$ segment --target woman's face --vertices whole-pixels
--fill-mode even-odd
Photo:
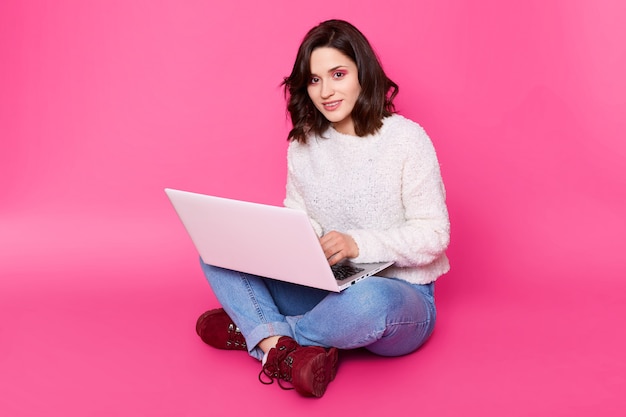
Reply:
[[[314,105],[339,133],[355,135],[354,125],[351,115],[353,109],[361,91],[361,87],[358,80],[358,72],[355,62],[335,48],[321,47],[314,50],[311,55],[310,64],[311,77],[307,88],[308,94]]]

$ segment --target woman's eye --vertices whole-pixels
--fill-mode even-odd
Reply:
[[[319,78],[315,77],[311,77],[309,81],[310,84],[315,84],[319,82]]]
[[[345,76],[345,73],[341,72],[335,72],[334,75],[335,78],[341,78]]]

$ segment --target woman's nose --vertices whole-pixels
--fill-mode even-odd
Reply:
[[[326,83],[322,83],[321,94],[322,98],[327,98],[333,95],[334,94],[334,90],[330,84],[331,83],[324,82]]]

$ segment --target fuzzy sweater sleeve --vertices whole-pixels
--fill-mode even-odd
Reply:
[[[403,143],[404,147],[398,148],[399,158],[402,162],[401,177],[401,201],[404,217],[401,221],[387,228],[373,229],[352,229],[345,231],[352,236],[359,247],[359,256],[353,261],[362,262],[395,261],[397,267],[421,266],[430,264],[442,256],[449,244],[450,226],[445,200],[445,190],[441,177],[439,166],[434,147],[422,129],[415,133],[422,136],[416,140],[409,140]]]
[[[296,186],[298,181],[295,173],[291,155],[293,151],[294,146],[290,146],[288,149],[287,160],[287,169],[286,196],[283,203],[285,207],[300,210],[308,213],[307,205],[302,195],[299,191],[300,187]],[[323,231],[322,226],[309,215],[309,219],[314,230],[318,237],[322,237]]]

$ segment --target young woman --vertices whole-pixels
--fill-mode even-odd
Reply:
[[[395,113],[393,101],[398,91],[397,85],[387,77],[367,39],[352,25],[344,21],[329,20],[311,29],[302,42],[291,75],[283,80],[293,127],[289,134],[288,165],[285,206],[305,211],[320,238],[320,243],[331,266],[346,258],[359,262],[395,261],[393,266],[337,294],[220,268],[201,263],[206,278],[224,309],[209,310],[198,319],[196,330],[203,341],[216,348],[243,350],[263,362],[259,380],[268,384],[278,379],[279,386],[293,388],[303,395],[321,397],[336,374],[339,350],[363,348],[382,356],[405,355],[418,349],[431,335],[435,322],[434,281],[450,269],[445,252],[449,242],[449,222],[439,165],[431,140],[419,125]]]

